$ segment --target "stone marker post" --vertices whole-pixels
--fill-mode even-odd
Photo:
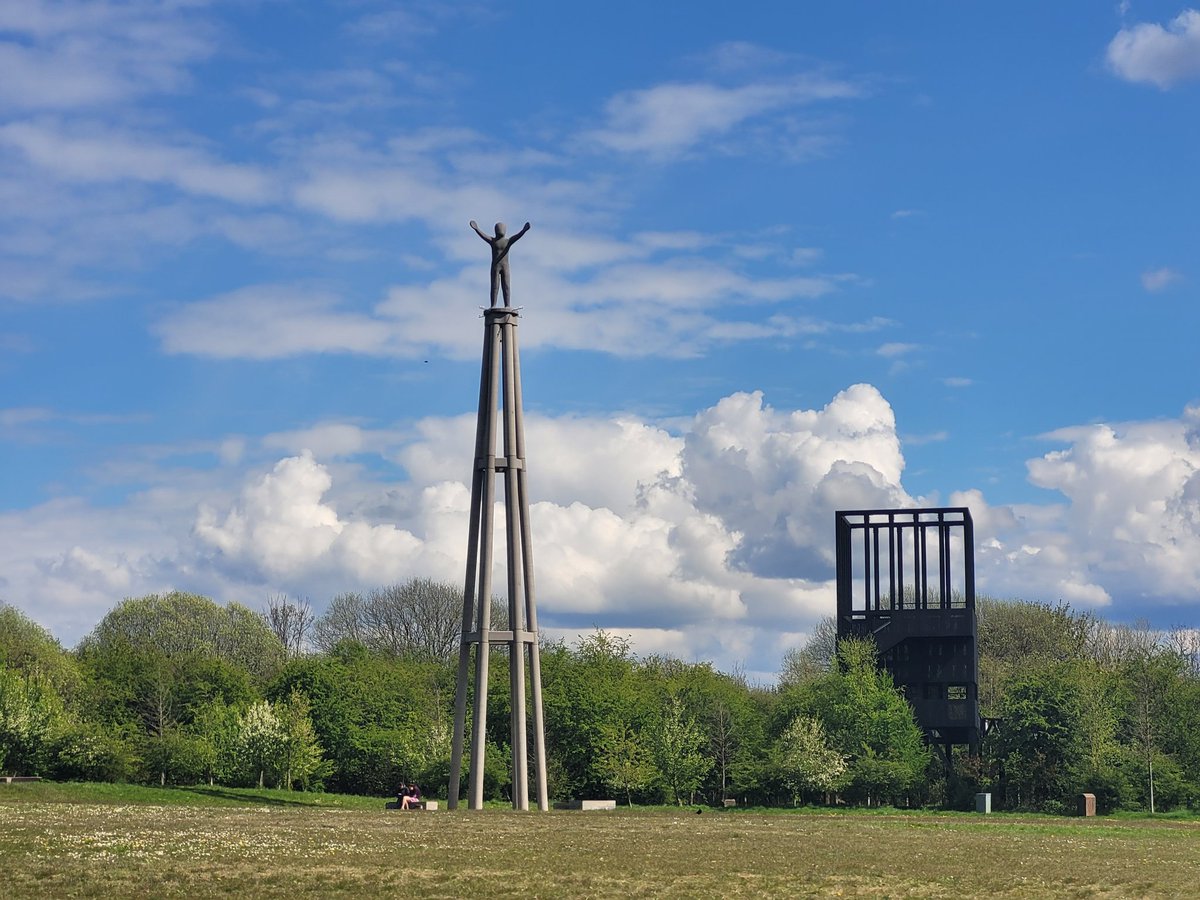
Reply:
[[[1078,815],[1082,817],[1092,817],[1096,816],[1096,798],[1095,794],[1089,793],[1082,793],[1078,799]]]

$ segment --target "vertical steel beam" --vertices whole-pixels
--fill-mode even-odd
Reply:
[[[503,440],[505,463],[504,473],[509,625],[512,636],[509,643],[510,705],[510,745],[512,757],[512,791],[514,808],[528,810],[528,767],[526,745],[525,646],[525,614],[523,598],[523,549],[519,522],[520,518],[518,481],[523,468],[523,460],[518,457],[516,443],[515,357],[513,339],[515,314],[505,318],[501,338],[503,345],[504,386],[503,397],[504,431]]]
[[[536,612],[533,551],[531,536],[526,470],[523,464],[518,472],[517,493],[525,593],[524,602],[525,625],[530,637],[528,644],[530,689],[534,721],[534,763],[538,806],[541,811],[549,811],[545,746],[545,735],[540,668],[540,653]],[[511,331],[514,376],[513,393],[515,404],[515,435],[517,455],[523,463],[526,457],[523,411],[522,387],[517,332],[515,326]]]
[[[481,366],[476,437],[472,468],[471,504],[469,518],[469,532],[464,589],[459,661],[456,683],[455,713],[447,804],[450,810],[456,809],[458,804],[466,717],[468,676],[473,642],[466,637],[477,628],[474,614],[476,603],[476,567],[478,562],[482,485],[487,471],[482,465],[487,449],[487,434],[486,411],[492,383],[491,356],[491,329],[485,331]]]
[[[490,602],[492,578],[496,463],[495,454],[496,412],[501,344],[499,338],[500,326],[493,316],[484,316],[487,323],[486,340],[489,346],[489,386],[486,404],[486,445],[482,462],[477,460],[476,465],[485,468],[480,500],[481,516],[478,586],[476,611],[474,712],[472,729],[470,809],[482,809],[486,750],[486,728],[488,693],[488,673],[490,658]]]

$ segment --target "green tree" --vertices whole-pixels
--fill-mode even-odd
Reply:
[[[628,806],[632,806],[633,791],[640,791],[654,782],[657,772],[650,749],[641,736],[635,732],[627,722],[610,722],[601,724],[598,745],[599,754],[597,764],[607,784],[625,794]]]
[[[1173,686],[1160,732],[1162,745],[1178,762],[1187,786],[1187,802],[1194,808],[1200,805],[1200,677],[1189,672]]]
[[[329,770],[310,718],[310,705],[308,700],[301,692],[293,690],[284,701],[275,704],[275,711],[281,727],[283,738],[281,765],[283,776],[282,786],[289,790],[298,782],[303,790],[307,790],[319,781]]]
[[[123,782],[132,779],[139,762],[128,734],[124,729],[108,727],[94,721],[71,717],[55,734],[51,767],[51,775],[58,780]]]
[[[694,719],[706,736],[705,752],[712,764],[701,785],[701,790],[717,805],[735,792],[745,796],[757,796],[755,779],[770,749],[765,738],[763,709],[741,673],[726,674],[715,671],[709,663],[685,663],[676,659],[652,657],[643,662],[644,677],[655,686],[657,693],[676,693],[682,698],[686,715]]]
[[[870,804],[906,800],[923,778],[931,756],[909,705],[888,674],[878,667],[876,646],[872,640],[845,639],[838,644],[837,666],[826,675],[784,691],[774,714],[777,736],[800,714],[819,719],[825,728],[831,745],[846,758],[848,767],[845,783],[847,797]]]
[[[633,734],[648,735],[650,722],[656,713],[648,675],[635,663],[628,639],[598,630],[580,640],[572,650],[560,642],[545,645],[541,649],[547,752],[551,760],[548,767],[556,774],[550,786],[552,795],[559,799],[569,799],[600,796],[609,785],[610,774],[602,763],[605,734],[625,723]]]
[[[1001,725],[988,743],[988,750],[1000,767],[1001,776],[999,785],[1004,805],[1016,809],[1064,808],[1085,768],[1085,746],[1081,738],[1082,702],[1080,686],[1070,663],[1058,663],[1030,670],[1012,677],[1006,687],[1000,713]]]
[[[61,701],[49,680],[39,674],[23,675],[0,664],[0,767],[5,771],[21,775],[41,775],[47,766],[52,738],[63,717]]]
[[[1091,656],[1104,630],[1095,616],[1073,612],[1068,606],[999,599],[983,596],[977,599],[978,646],[980,671],[979,691],[981,714],[995,718],[1004,701],[1003,689],[1014,676],[1030,668]]]
[[[239,747],[240,719],[239,707],[228,704],[222,697],[216,697],[194,710],[191,722],[187,727],[188,731],[203,746],[199,752],[202,765],[201,778],[207,780],[209,784],[232,784],[237,781],[239,766],[238,751]]]
[[[1089,792],[1096,795],[1098,810],[1103,813],[1133,805],[1136,795],[1136,767],[1131,749],[1123,744],[1120,731],[1123,716],[1130,703],[1129,686],[1119,673],[1106,669],[1093,659],[1084,659],[1070,664],[1070,675],[1078,691],[1079,715],[1077,726],[1080,759],[1078,792]]]
[[[1163,758],[1162,750],[1164,725],[1168,715],[1168,704],[1183,673],[1182,662],[1179,657],[1150,642],[1146,642],[1137,647],[1128,655],[1123,668],[1129,691],[1130,704],[1128,721],[1131,738],[1139,753],[1143,764],[1146,804],[1150,814],[1156,813],[1156,789],[1155,760]]]
[[[126,647],[135,652],[153,650],[171,658],[195,654],[218,657],[247,671],[252,677],[262,680],[268,679],[278,672],[285,660],[285,649],[262,616],[236,603],[222,606],[205,597],[176,591],[171,593],[124,600],[106,615],[80,646],[82,657],[102,654],[114,648]]]
[[[40,675],[47,679],[57,693],[69,707],[74,701],[79,691],[81,677],[75,661],[47,631],[13,606],[0,602],[0,664],[13,671],[26,675]]]
[[[92,716],[108,726],[126,732],[143,763],[142,778],[163,784],[211,777],[214,764],[203,734],[190,727],[197,712],[218,699],[224,704],[243,708],[255,697],[246,669],[206,651],[176,649],[170,654],[156,647],[132,644],[121,637],[89,645],[79,654],[90,702],[86,704]]]
[[[344,641],[329,653],[294,660],[271,686],[267,696],[282,703],[296,690],[305,695],[310,705],[309,714],[318,742],[332,766],[324,785],[330,790],[379,796],[393,793],[400,780],[421,780],[427,794],[444,788],[449,756],[448,738],[453,672],[441,664],[374,653],[359,644]]]
[[[652,753],[668,801],[683,805],[685,798],[692,803],[696,791],[713,764],[705,752],[706,736],[695,720],[686,713],[682,699],[676,694],[670,694],[665,701],[652,735]]]

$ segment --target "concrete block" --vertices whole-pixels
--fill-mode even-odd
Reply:
[[[575,800],[570,806],[573,809],[588,811],[591,810],[616,810],[616,800],[610,799]]]
[[[976,812],[986,814],[991,813],[991,793],[976,793],[975,798],[975,806]]]
[[[726,808],[737,807],[737,799],[724,799],[723,802],[723,806]]]
[[[1094,817],[1096,814],[1096,798],[1094,794],[1090,793],[1084,793],[1079,796],[1078,803],[1078,815],[1084,817]]]

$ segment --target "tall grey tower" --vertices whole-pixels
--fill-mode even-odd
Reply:
[[[507,251],[530,227],[528,223],[514,236],[506,238],[503,224],[497,224],[495,238],[486,234],[470,224],[492,247],[492,307],[483,311],[485,325],[472,484],[470,518],[448,802],[449,809],[457,808],[469,701],[472,705],[471,723],[469,809],[482,809],[487,722],[489,656],[493,642],[507,645],[510,677],[510,741],[512,752],[512,802],[514,809],[529,810],[529,741],[532,737],[537,804],[540,810],[548,810],[543,709],[529,514],[519,354],[517,342],[518,310],[509,305]],[[496,481],[503,478],[507,573],[508,629],[491,629],[491,608]],[[497,288],[503,288],[505,306],[496,307]],[[497,431],[502,431],[502,453],[496,453]],[[532,705],[533,731],[528,730],[527,709]],[[473,659],[474,669],[473,691],[467,685]]]

